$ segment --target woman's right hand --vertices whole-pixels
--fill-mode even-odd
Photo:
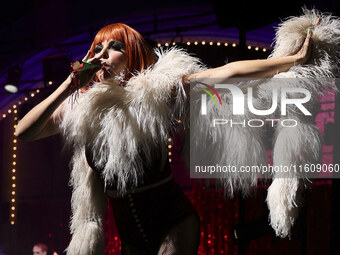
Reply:
[[[93,81],[95,76],[96,72],[100,70],[102,67],[101,61],[97,58],[93,57],[94,58],[89,59],[90,51],[88,51],[87,55],[82,59],[83,65],[81,69],[81,70],[72,72],[70,76],[72,81],[72,86],[73,90],[79,89],[84,87],[86,86]]]

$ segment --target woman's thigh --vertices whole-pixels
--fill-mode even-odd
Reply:
[[[159,248],[158,255],[195,255],[197,254],[200,241],[200,226],[199,219],[197,215],[193,214],[182,221],[170,230],[163,239]]]

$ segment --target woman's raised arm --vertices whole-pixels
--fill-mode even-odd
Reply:
[[[311,30],[309,30],[305,40],[299,51],[295,54],[290,56],[275,58],[256,60],[248,60],[238,61],[232,62],[220,67],[216,68],[208,69],[204,71],[197,73],[188,75],[183,78],[184,85],[188,87],[192,79],[209,79],[213,78],[222,81],[229,78],[266,78],[276,74],[277,73],[286,71],[290,69],[293,65],[298,64],[302,64],[306,62],[309,57],[310,53],[311,45]]]
[[[75,90],[87,85],[88,83],[92,81],[96,73],[101,67],[99,59],[95,58],[88,59],[90,52],[90,50],[83,59],[88,64],[95,64],[83,71],[76,70],[78,75],[69,75],[65,81],[47,98],[40,103],[27,113],[24,117],[18,124],[15,131],[15,135],[20,139],[28,141],[32,141],[36,140],[59,133],[58,124],[53,120],[59,118],[53,118],[55,111],[64,100]]]
[[[71,84],[71,80],[70,75],[52,94],[36,106],[30,111],[25,115],[23,119],[19,121],[15,131],[15,135],[20,139],[27,141],[32,141],[49,136],[56,134],[59,132],[56,124],[53,119],[53,114],[60,104],[67,98],[70,93]]]

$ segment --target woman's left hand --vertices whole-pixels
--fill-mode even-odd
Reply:
[[[320,23],[321,19],[320,17],[315,24],[307,30],[307,35],[303,44],[299,51],[295,54],[295,55],[297,59],[297,64],[304,64],[307,62],[311,55],[312,45],[312,41],[311,37],[313,33],[313,29]]]
[[[307,36],[306,37],[304,42],[302,46],[296,54],[293,55],[296,57],[296,64],[305,64],[311,56],[312,42],[311,35],[312,37],[312,32],[311,28],[308,28]]]

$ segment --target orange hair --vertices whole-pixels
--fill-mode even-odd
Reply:
[[[90,49],[90,59],[95,55],[93,51],[96,45],[104,41],[108,41],[112,39],[121,41],[123,44],[124,50],[128,58],[127,67],[129,72],[124,76],[126,81],[130,79],[134,73],[142,71],[151,65],[155,63],[155,55],[151,47],[147,43],[141,35],[141,34],[129,26],[125,24],[121,23],[115,23],[106,26],[99,30],[95,37]]]

